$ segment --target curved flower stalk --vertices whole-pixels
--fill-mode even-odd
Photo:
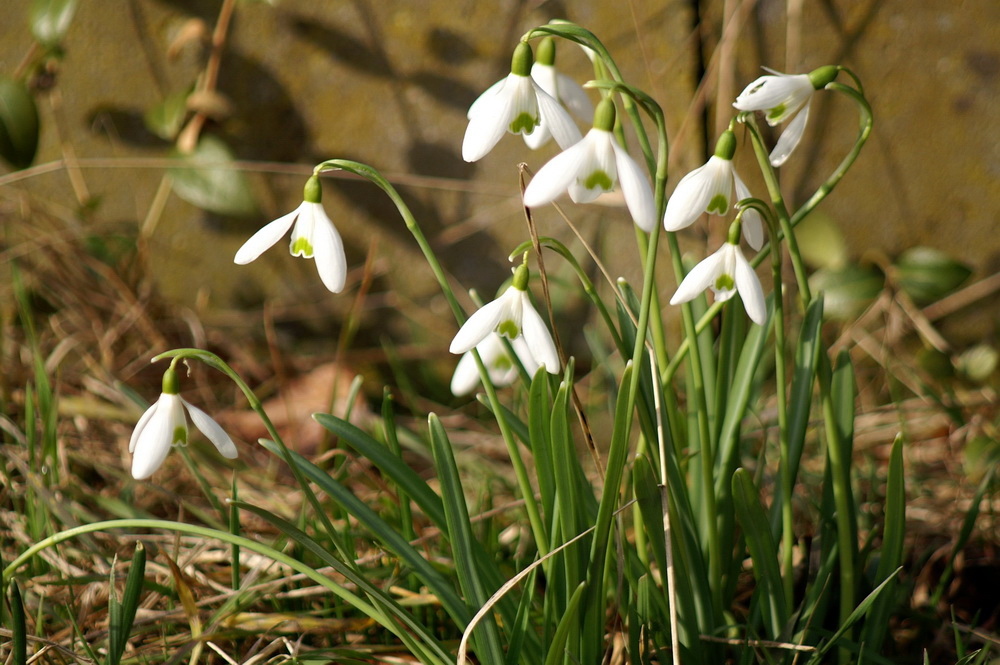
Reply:
[[[304,189],[303,203],[295,210],[267,224],[248,239],[235,255],[234,262],[240,265],[248,264],[256,259],[285,235],[292,228],[290,251],[292,255],[315,259],[320,277],[329,292],[338,293],[345,287],[347,262],[341,237],[321,204],[322,191],[318,176],[314,174],[308,180]]]
[[[462,154],[465,161],[474,162],[486,155],[499,141],[505,133],[531,135],[542,124],[561,147],[566,148],[580,140],[580,133],[567,111],[532,78],[533,55],[530,45],[522,41],[515,49],[512,60],[511,73],[486,90],[471,106],[468,113],[469,122],[463,142]]]
[[[531,77],[539,87],[566,108],[579,119],[586,121],[592,117],[595,108],[582,86],[568,76],[559,72],[555,66],[556,47],[554,39],[548,36],[540,42],[538,49],[538,56],[531,68]],[[522,135],[527,146],[532,149],[538,149],[549,141],[552,136],[544,117],[540,123],[532,133]]]
[[[515,359],[511,355],[499,334],[492,333],[476,346],[476,348],[494,386],[499,387],[508,386],[516,380],[518,373]],[[450,386],[452,394],[456,396],[468,395],[480,384],[481,378],[473,353],[469,350],[461,357],[453,375]],[[538,362],[533,357],[524,336],[519,336],[510,341],[514,352],[528,374],[533,376],[539,367]]]
[[[834,66],[823,66],[808,74],[790,75],[765,68],[770,74],[761,76],[746,87],[732,105],[740,111],[764,111],[768,124],[773,127],[795,116],[778,140],[768,159],[773,167],[779,167],[785,163],[800,142],[807,124],[813,93],[829,84],[837,77],[838,69]]]
[[[668,202],[664,216],[664,226],[667,231],[677,231],[691,225],[703,213],[726,215],[735,203],[732,196],[735,185],[736,201],[752,197],[749,190],[735,170],[732,162],[735,152],[736,140],[732,130],[725,130],[717,142],[715,153],[707,163],[685,175],[678,184]],[[763,246],[764,238],[763,226],[759,213],[753,209],[743,212],[743,232],[748,244],[757,251]]]
[[[548,373],[556,374],[560,371],[561,365],[553,339],[543,320],[530,301],[527,291],[529,273],[525,263],[515,270],[512,284],[503,294],[474,313],[459,330],[450,346],[450,353],[463,354],[477,347],[493,333],[505,336],[512,341],[522,337],[531,359],[537,367],[544,367]]]
[[[188,414],[197,428],[211,441],[222,455],[229,459],[235,459],[238,454],[234,443],[221,427],[208,415],[179,396],[176,372],[172,364],[163,375],[162,392],[158,400],[140,418],[130,439],[129,452],[133,453],[132,476],[138,480],[147,479],[161,466],[173,445],[186,445],[188,441]]]
[[[594,115],[593,128],[580,141],[545,164],[529,184],[524,193],[524,204],[529,207],[537,207],[553,201],[564,192],[568,192],[573,201],[581,203],[589,202],[620,184],[626,203],[636,225],[648,233],[654,230],[656,222],[656,212],[652,191],[640,167],[618,143],[612,131],[615,121],[615,108],[613,100],[609,97],[600,102]]]
[[[694,267],[682,281],[670,302],[672,306],[692,300],[706,289],[711,289],[715,295],[716,300],[722,302],[729,300],[738,292],[741,297],[748,316],[755,324],[762,325],[766,319],[766,304],[761,284],[749,262],[744,256],[738,245],[740,221],[736,221],[731,227],[728,240],[721,248]]]

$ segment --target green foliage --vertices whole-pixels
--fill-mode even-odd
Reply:
[[[175,193],[193,205],[218,214],[241,217],[251,216],[257,212],[257,207],[247,175],[235,166],[232,152],[223,140],[213,135],[203,136],[192,153],[186,154],[177,152],[174,156],[179,164],[169,170]]]
[[[38,113],[33,97],[24,83],[0,75],[0,157],[16,169],[24,169],[31,165],[36,155],[39,140],[40,126]]]

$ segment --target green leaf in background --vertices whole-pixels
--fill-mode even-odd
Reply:
[[[872,268],[855,265],[848,265],[840,269],[820,269],[809,278],[810,288],[816,293],[821,292],[825,294],[824,313],[829,317],[842,320],[853,319],[878,296],[884,285],[884,277]]]
[[[77,0],[33,0],[29,19],[33,36],[43,45],[50,48],[57,46],[65,36],[77,7]]]
[[[159,104],[148,109],[143,117],[145,126],[157,136],[165,140],[172,141],[176,138],[182,127],[187,113],[187,101],[191,91],[185,90],[170,94]]]
[[[998,364],[998,351],[988,344],[978,344],[963,352],[957,360],[956,365],[959,372],[972,381],[979,383],[985,383],[995,371]]]
[[[972,271],[968,266],[953,259],[941,250],[925,247],[917,247],[906,251],[895,261],[896,278],[902,289],[918,304],[925,304],[936,301],[953,291],[971,276]]]
[[[222,140],[209,134],[202,137],[193,153],[174,155],[180,165],[169,170],[176,193],[187,202],[205,210],[227,216],[243,217],[250,216],[257,212],[257,206],[248,180],[243,172],[235,168],[232,152]]]
[[[38,145],[40,126],[37,109],[33,98],[24,83],[0,76],[0,156],[18,170],[30,166],[35,157]]]
[[[847,265],[849,255],[846,242],[841,228],[833,218],[818,212],[813,212],[795,228],[795,234],[801,254],[806,263],[815,268],[820,269],[840,270]]]

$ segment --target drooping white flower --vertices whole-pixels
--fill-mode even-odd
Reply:
[[[267,224],[250,237],[237,252],[234,259],[235,264],[245,265],[252,262],[284,236],[292,228],[290,251],[292,255],[315,259],[320,277],[329,292],[338,293],[345,287],[347,262],[341,237],[321,204],[321,185],[317,176],[312,175],[305,186],[303,203],[293,211]]]
[[[715,153],[707,163],[684,176],[676,187],[668,202],[664,217],[664,226],[667,231],[677,231],[691,225],[703,213],[726,215],[736,202],[732,198],[735,185],[736,201],[751,197],[749,190],[734,169],[733,162],[736,140],[732,132],[726,129],[718,140]],[[764,241],[763,223],[758,212],[749,208],[743,214],[743,233],[749,245],[756,250],[760,249]]]
[[[548,94],[581,120],[589,120],[594,112],[593,104],[584,89],[573,79],[559,72],[554,65],[555,57],[555,39],[546,36],[539,45],[537,58],[531,68],[531,78]],[[533,132],[523,135],[526,144],[532,149],[537,149],[549,141],[552,135],[544,116]]]
[[[188,414],[197,428],[210,440],[224,457],[234,460],[237,456],[236,446],[222,428],[205,412],[189,403],[177,394],[177,382],[175,370],[171,368],[163,376],[163,391],[158,399],[140,418],[130,439],[129,452],[133,453],[132,474],[135,479],[140,480],[150,477],[162,464],[173,445],[186,445],[188,440]]]
[[[761,76],[746,87],[733,104],[739,111],[764,111],[767,122],[772,127],[782,123],[794,115],[795,117],[779,138],[769,157],[772,166],[778,167],[784,164],[802,138],[808,119],[813,92],[824,87],[836,78],[838,70],[835,66],[823,66],[808,74],[790,75],[765,68],[770,74]]]
[[[670,302],[671,306],[692,300],[705,290],[710,288],[714,293],[717,301],[728,301],[735,293],[739,292],[749,318],[758,325],[763,325],[766,318],[766,303],[761,285],[753,269],[742,253],[738,245],[732,242],[726,242],[721,248],[695,266],[682,281]]]
[[[492,333],[475,347],[489,374],[491,382],[498,387],[507,386],[514,382],[518,374],[516,365],[500,335]],[[462,356],[455,370],[450,384],[451,392],[456,396],[466,395],[472,392],[481,380],[477,365],[471,351],[467,351]],[[518,336],[510,342],[514,352],[529,375],[534,375],[539,366],[532,354],[523,336]]]
[[[521,265],[515,272],[512,285],[501,295],[475,312],[458,331],[450,346],[450,353],[463,354],[478,346],[492,334],[497,333],[511,340],[523,337],[529,354],[538,367],[543,366],[550,373],[559,373],[561,365],[553,339],[543,320],[532,304],[527,294],[528,271],[526,265]]]
[[[615,120],[615,103],[609,97],[600,103],[595,113],[593,127],[582,140],[558,155],[542,167],[526,188],[523,201],[527,207],[537,207],[551,202],[567,190],[573,201],[581,203],[593,201],[601,194],[612,190],[616,183],[620,183],[624,198],[635,223],[646,232],[652,232],[656,223],[656,212],[652,191],[640,167],[618,143],[611,130]]]
[[[533,59],[531,47],[523,42],[516,47],[512,60],[511,73],[486,90],[471,106],[468,113],[469,122],[463,142],[463,159],[468,162],[474,162],[486,155],[499,141],[506,132],[528,135],[534,132],[542,123],[563,149],[580,140],[580,133],[567,111],[531,78]]]

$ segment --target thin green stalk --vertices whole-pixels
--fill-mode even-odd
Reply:
[[[418,244],[452,310],[458,324],[464,323],[465,315],[433,250],[414,216],[393,186],[380,173],[370,166],[349,160],[334,159],[321,162],[313,171],[318,174],[328,170],[344,170],[365,178],[383,190],[396,206],[407,228]],[[477,351],[472,351],[480,373],[481,380],[513,465],[534,537],[541,553],[546,554],[549,541],[517,442],[506,419],[495,388]]]

